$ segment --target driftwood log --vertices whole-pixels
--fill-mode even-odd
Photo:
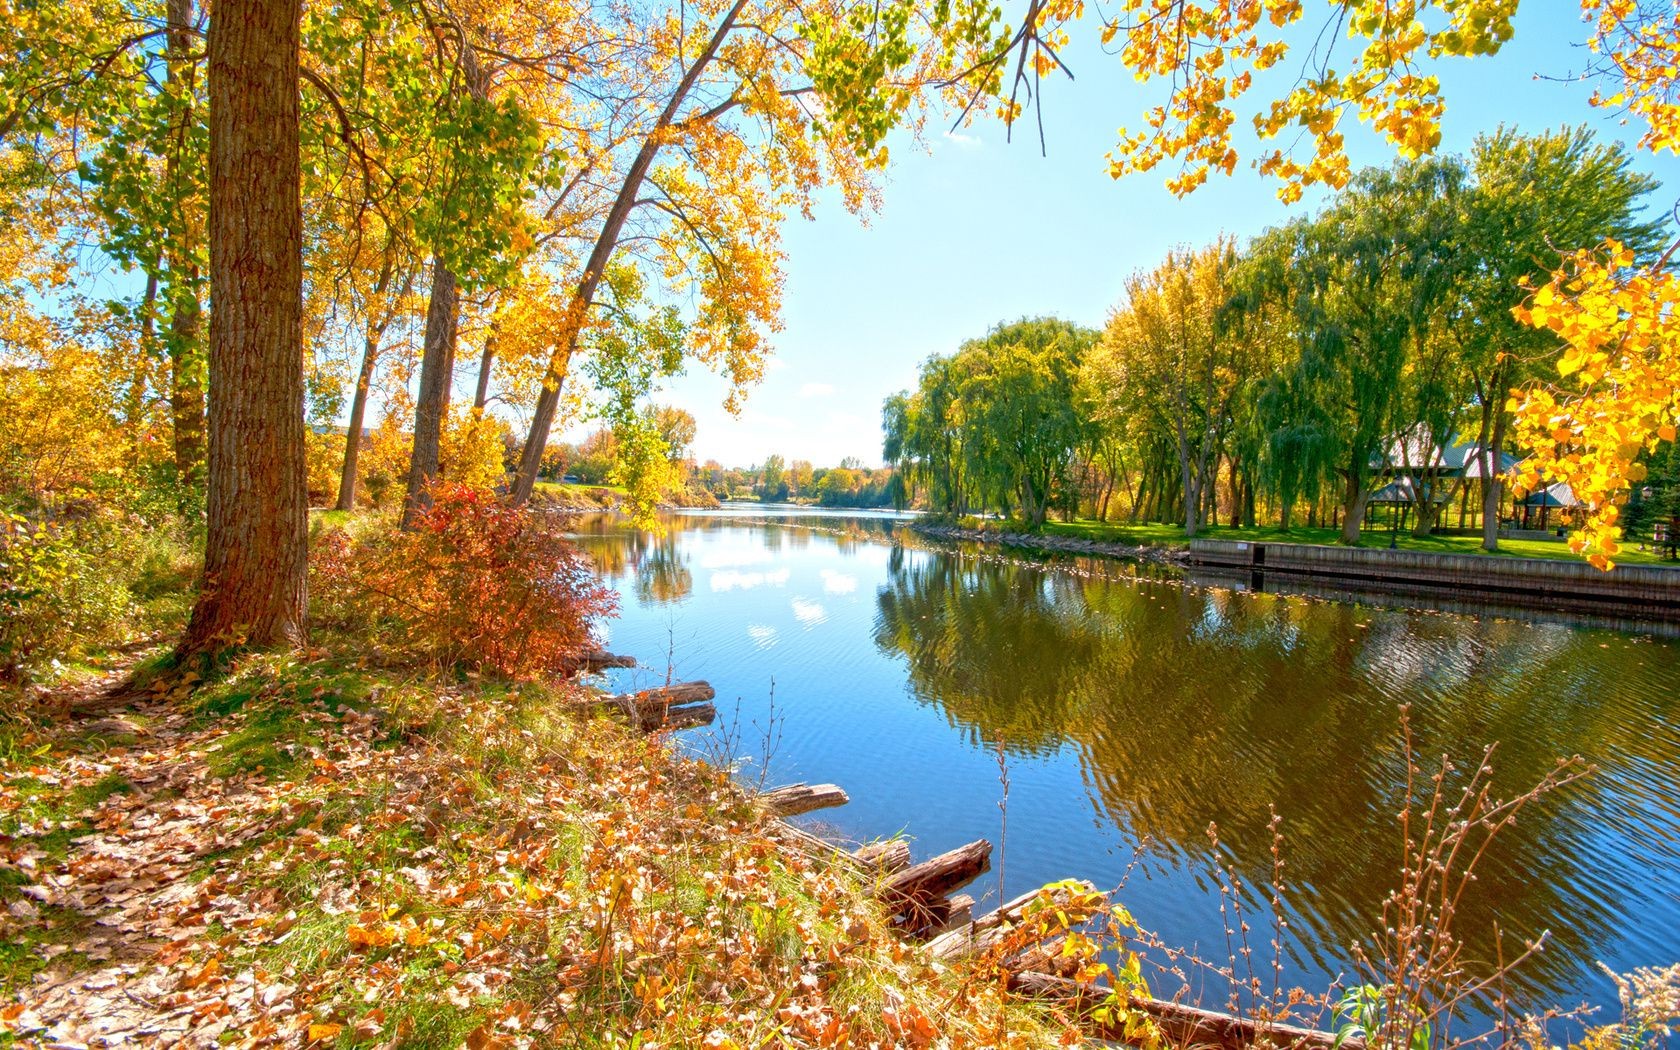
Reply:
[[[799,783],[764,793],[758,797],[773,814],[779,817],[787,817],[846,804],[849,800],[846,792],[837,785],[829,784],[812,785]]]
[[[883,875],[892,875],[911,866],[911,854],[908,842],[902,839],[894,839],[865,844],[852,852],[851,857],[868,872]]]
[[[708,724],[716,718],[715,706],[709,702],[715,695],[713,688],[703,680],[666,686],[634,693],[598,697],[578,705],[588,712],[621,715],[643,731],[650,732],[661,729],[675,729]]]
[[[946,896],[989,870],[992,845],[982,838],[922,862],[886,877],[880,888],[879,895],[884,907],[895,917],[906,935],[916,936],[941,927],[948,922],[953,907]]]
[[[596,673],[603,670],[615,668],[633,668],[637,665],[634,657],[616,654],[600,650],[581,653],[576,661],[580,673]]]
[[[1214,1048],[1218,1050],[1247,1050],[1258,1045],[1284,1050],[1333,1050],[1336,1038],[1333,1033],[1280,1023],[1265,1023],[1164,1000],[1134,996],[1127,1001],[1128,1008],[1146,1015],[1160,1028],[1166,1045],[1182,1048]],[[1106,1004],[1110,992],[1107,987],[1081,984],[1071,979],[1028,970],[1011,976],[1011,988],[1035,998],[1057,1001],[1079,1013],[1084,1028],[1101,1038],[1123,1041],[1125,1036],[1123,1019],[1105,1020],[1097,1018],[1096,1010]],[[1345,1050],[1366,1050],[1364,1041],[1350,1038],[1341,1044]]]
[[[984,952],[1000,942],[1010,928],[1019,924],[1026,916],[1028,905],[1045,891],[1039,889],[1020,895],[973,922],[954,927],[930,940],[926,948],[933,957],[947,959]],[[1091,883],[1080,881],[1072,887],[1060,886],[1050,891],[1050,902],[1057,907],[1066,907],[1073,899],[1076,891],[1082,894],[1094,894],[1097,890]]]

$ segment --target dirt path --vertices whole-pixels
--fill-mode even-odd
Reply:
[[[262,833],[284,815],[272,788],[257,775],[227,779],[212,776],[209,762],[229,727],[199,730],[164,697],[150,697],[104,712],[96,699],[118,679],[115,675],[60,699],[69,719],[52,733],[52,752],[38,764],[11,768],[0,785],[0,942],[10,945],[8,962],[18,998],[0,1009],[0,1025],[26,1044],[58,1047],[153,1045],[214,1046],[235,1022],[245,1032],[295,1035],[307,1019],[297,1018],[289,985],[252,972],[223,973],[215,951],[217,938],[264,921],[263,901],[243,893],[234,861],[216,858]]]

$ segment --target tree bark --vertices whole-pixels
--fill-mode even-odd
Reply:
[[[434,259],[432,288],[426,324],[410,466],[402,522],[404,528],[412,527],[420,513],[430,505],[429,487],[439,470],[441,434],[448,410],[458,330],[459,298],[456,276],[440,259]]]
[[[491,373],[495,357],[496,336],[493,331],[486,335],[483,344],[474,402],[474,408],[482,411],[486,407]]]
[[[299,644],[304,640],[306,607],[307,499],[303,420],[301,226],[298,117],[300,4],[295,0],[219,0],[208,38],[210,274],[215,306],[210,320],[207,527],[204,580],[180,649],[183,654],[211,652],[237,645]]]
[[[1498,536],[1503,495],[1503,480],[1500,470],[1500,456],[1505,438],[1506,417],[1503,409],[1496,406],[1492,422],[1491,435],[1483,450],[1482,525],[1482,547],[1490,552],[1498,550]]]
[[[1358,546],[1364,508],[1367,497],[1362,473],[1355,469],[1350,469],[1345,476],[1345,483],[1343,504],[1344,514],[1339,542],[1345,546]]]
[[[367,402],[379,351],[380,336],[370,322],[365,336],[364,353],[352,401],[346,436],[346,443],[336,508],[340,511],[354,511],[357,491],[359,456]]]
[[[745,0],[736,0],[721,19],[707,45],[682,78],[629,167],[578,283],[557,345],[544,378],[509,500],[516,506],[528,500],[540,471],[542,457],[585,317],[631,211],[635,208],[642,186],[684,100],[717,53],[745,4]]]
[[[341,511],[354,510],[358,483],[358,464],[367,403],[384,333],[391,321],[394,310],[383,298],[392,278],[393,262],[391,254],[396,248],[393,241],[387,244],[387,249],[373,295],[368,298],[368,314],[364,337],[364,353],[352,402],[351,413],[347,429],[345,451],[336,508]],[[411,286],[411,278],[405,278],[403,291],[405,297]]]
[[[193,237],[181,187],[183,154],[193,117],[190,105],[180,110],[174,130],[174,146],[165,157],[165,176],[170,195],[171,227],[166,233],[166,259],[169,272],[170,328],[168,347],[171,369],[171,408],[174,458],[183,514],[196,503],[195,495],[205,476],[205,397],[201,340],[201,309],[197,289],[200,271],[192,256]],[[166,78],[173,89],[191,94],[193,0],[166,0]]]

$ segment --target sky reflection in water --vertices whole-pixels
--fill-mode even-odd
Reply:
[[[1589,780],[1533,810],[1499,841],[1458,921],[1472,957],[1492,958],[1495,922],[1511,943],[1549,928],[1555,942],[1526,968],[1527,990],[1555,1003],[1615,1002],[1595,960],[1619,969],[1680,960],[1680,657],[1672,641],[1550,622],[1449,615],[1187,586],[1165,572],[1085,559],[1036,564],[986,549],[892,545],[893,516],[750,510],[672,516],[668,534],[654,538],[597,518],[578,524],[583,541],[623,596],[622,615],[608,627],[612,650],[637,656],[644,668],[614,674],[620,686],[703,678],[717,687],[722,718],[738,720],[743,750],[753,754],[773,709],[781,735],[770,761],[769,783],[834,781],[847,789],[853,802],[816,818],[855,840],[908,832],[918,858],[981,836],[998,841],[1000,784],[993,742],[1004,742],[1011,788],[1001,868],[1008,895],[1066,876],[1112,887],[1144,846],[1122,899],[1145,925],[1212,958],[1226,953],[1207,827],[1218,824],[1220,851],[1252,886],[1269,878],[1271,805],[1284,817],[1290,895],[1287,979],[1319,988],[1346,965],[1346,945],[1367,935],[1396,869],[1404,761],[1396,731],[1398,706],[1410,703],[1420,755],[1474,759],[1495,740],[1498,784],[1507,793],[1533,782],[1561,756],[1578,753],[1600,768]],[[1260,957],[1269,957],[1267,924],[1255,922]],[[998,894],[998,870],[977,887]]]

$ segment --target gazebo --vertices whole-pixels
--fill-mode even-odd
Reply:
[[[1540,517],[1539,528],[1543,530],[1547,528],[1549,515],[1554,509],[1563,512],[1578,507],[1581,503],[1575,496],[1570,486],[1565,482],[1560,482],[1531,493],[1519,501],[1518,505],[1522,511],[1522,527],[1526,529],[1530,527],[1532,513],[1537,509]]]

